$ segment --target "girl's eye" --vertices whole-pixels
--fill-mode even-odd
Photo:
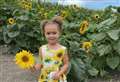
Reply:
[[[56,34],[56,32],[47,32],[47,35],[54,34]]]
[[[56,32],[53,32],[53,34],[56,34]]]
[[[49,35],[50,34],[56,34],[56,32],[51,32],[53,33],[48,32],[47,34]]]
[[[47,34],[49,35],[51,33],[48,32]]]

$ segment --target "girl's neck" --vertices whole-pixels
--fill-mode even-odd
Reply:
[[[49,44],[48,42],[48,46],[55,47],[53,46],[58,46],[59,44],[60,43]]]
[[[47,45],[49,49],[56,49],[61,45],[59,43],[51,44],[48,43]]]

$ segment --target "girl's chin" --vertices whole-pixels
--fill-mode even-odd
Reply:
[[[48,41],[49,44],[56,44],[58,42],[54,41]]]

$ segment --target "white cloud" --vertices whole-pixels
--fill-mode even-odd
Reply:
[[[58,3],[64,5],[74,5],[74,4],[78,6],[83,6],[84,5],[84,1],[80,0],[59,0]]]

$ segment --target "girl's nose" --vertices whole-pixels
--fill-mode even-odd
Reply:
[[[51,34],[48,36],[52,37],[55,35]]]

